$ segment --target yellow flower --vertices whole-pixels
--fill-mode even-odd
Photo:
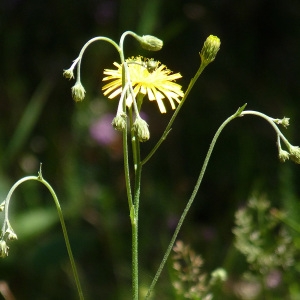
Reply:
[[[158,62],[156,68],[153,68],[153,62],[155,61],[149,59],[145,60],[141,56],[126,60],[135,97],[139,93],[146,95],[150,101],[156,100],[161,113],[166,113],[166,109],[163,101],[164,97],[168,99],[173,110],[176,106],[174,100],[178,103],[180,103],[180,99],[184,94],[181,89],[181,86],[173,81],[182,77],[179,73],[172,74],[172,72],[166,68],[166,66]],[[118,68],[114,70],[110,69],[105,69],[104,74],[108,76],[103,78],[103,81],[113,80],[102,87],[105,96],[106,94],[111,99],[121,94],[122,90],[122,66],[116,62],[113,64]],[[131,95],[126,98],[126,104],[130,107],[132,103],[132,99]]]

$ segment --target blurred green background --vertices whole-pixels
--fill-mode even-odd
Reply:
[[[221,40],[221,48],[216,59],[203,73],[174,124],[172,131],[158,152],[144,169],[140,210],[140,267],[142,287],[150,283],[178,219],[192,190],[211,140],[219,125],[241,105],[248,103],[247,109],[258,110],[276,118],[291,117],[291,126],[283,131],[292,144],[299,145],[300,109],[300,1],[258,1],[118,0],[51,0],[2,0],[0,4],[0,88],[1,92],[0,111],[0,193],[3,200],[14,182],[25,175],[37,175],[39,164],[43,162],[43,177],[54,186],[62,205],[85,293],[87,299],[131,299],[130,223],[122,169],[123,164],[120,135],[108,126],[116,111],[118,101],[108,101],[101,92],[103,68],[112,68],[112,63],[119,60],[116,51],[106,43],[95,43],[86,51],[82,64],[82,82],[87,92],[85,101],[77,104],[72,100],[70,88],[74,83],[62,78],[62,71],[69,67],[86,41],[95,36],[107,36],[118,42],[124,30],[131,30],[141,35],[152,34],[164,40],[164,47],[160,52],[148,53],[140,49],[138,43],[129,37],[125,44],[126,56],[142,55],[159,60],[175,72],[180,72],[183,77],[179,82],[186,89],[200,62],[199,53],[208,34],[217,35]],[[300,168],[291,162],[280,164],[277,158],[276,137],[270,126],[259,118],[246,116],[231,123],[224,131],[217,144],[199,193],[180,235],[181,239],[203,255],[207,272],[224,265],[232,276],[239,273],[244,262],[237,255],[233,245],[232,229],[235,211],[244,204],[254,191],[266,194],[273,205],[286,210],[292,220],[299,220]],[[10,209],[10,221],[20,239],[11,243],[9,256],[0,263],[0,280],[7,282],[17,299],[76,299],[76,293],[60,226],[51,197],[44,187],[35,182],[28,182],[18,188],[13,197]],[[160,115],[155,103],[146,103],[144,108],[150,128],[151,140],[142,145],[142,154],[146,154],[159,138],[172,114],[170,106],[166,115]],[[172,299],[167,267],[157,286],[156,299]],[[228,299],[235,299],[233,293],[227,292]]]

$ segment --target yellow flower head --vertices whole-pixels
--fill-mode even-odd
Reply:
[[[179,73],[174,74],[163,65],[158,62],[154,68],[155,62],[151,59],[144,60],[141,56],[126,60],[128,66],[131,82],[135,96],[139,93],[147,95],[150,101],[156,100],[161,113],[166,113],[166,109],[163,101],[164,97],[168,99],[171,105],[172,109],[176,108],[174,100],[178,103],[180,103],[180,99],[184,94],[181,89],[181,86],[173,81],[182,77]],[[106,94],[111,99],[121,94],[122,90],[122,66],[116,62],[113,64],[118,68],[114,70],[109,69],[105,69],[104,74],[108,76],[103,78],[103,81],[113,80],[102,87],[105,96]],[[132,104],[132,98],[130,94],[126,99],[126,103],[129,108]]]

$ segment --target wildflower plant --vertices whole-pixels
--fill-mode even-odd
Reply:
[[[131,247],[132,251],[132,298],[135,300],[139,299],[139,258],[138,237],[142,170],[159,148],[168,135],[178,114],[199,77],[207,66],[214,61],[222,43],[218,37],[211,35],[207,38],[200,53],[200,62],[198,70],[185,91],[177,81],[181,78],[181,74],[177,72],[173,73],[167,66],[153,58],[138,56],[126,58],[124,51],[125,38],[130,36],[137,40],[141,47],[149,51],[160,51],[163,46],[163,41],[156,37],[148,35],[141,36],[131,31],[127,31],[122,34],[118,43],[109,38],[102,36],[92,38],[82,48],[78,56],[73,62],[70,68],[63,71],[64,77],[70,80],[75,78],[75,83],[71,89],[73,99],[77,102],[83,101],[86,95],[86,91],[81,81],[81,66],[82,58],[88,46],[97,41],[107,42],[119,53],[120,62],[114,62],[112,69],[104,69],[104,80],[103,93],[110,99],[118,99],[115,116],[111,125],[122,134],[124,162],[124,175],[129,215],[132,231]],[[159,278],[169,256],[175,244],[179,232],[189,210],[196,196],[218,137],[226,125],[234,119],[249,115],[254,115],[265,119],[273,128],[277,136],[278,157],[283,162],[289,159],[300,164],[300,148],[289,143],[278,127],[280,125],[286,128],[289,124],[289,118],[275,119],[262,113],[250,110],[245,110],[246,103],[223,122],[217,131],[210,145],[198,178],[191,196],[186,205],[158,269],[148,289],[145,299],[149,299]],[[58,212],[80,299],[84,299],[62,214],[57,198],[52,188],[43,178],[41,169],[37,176],[26,177],[18,181],[12,188],[2,206],[5,216],[0,239],[0,257],[7,257],[9,248],[8,241],[17,238],[9,221],[8,214],[10,199],[15,188],[25,181],[30,180],[38,181],[47,186],[54,199]],[[160,113],[164,114],[170,107],[174,112],[162,134],[153,149],[143,158],[140,151],[141,144],[151,139],[151,124],[147,124],[140,114],[143,103],[147,99],[152,102],[156,102]],[[180,243],[175,246],[176,257],[187,252],[191,260],[196,266],[194,274],[200,274],[201,260]],[[214,274],[211,280],[217,280],[219,272]],[[130,163],[129,154],[132,154],[132,166]],[[200,281],[195,285],[199,287],[204,282]],[[286,146],[286,150],[282,149],[281,142]]]
[[[276,209],[272,208],[270,202],[263,196],[252,196],[245,207],[240,208],[235,215],[235,226],[233,230],[235,237],[235,247],[245,257],[249,267],[243,276],[244,280],[244,284],[248,283],[256,286],[256,297],[264,295],[268,290],[277,289],[282,285],[283,280],[283,276],[290,268],[295,266],[298,250],[289,229],[282,221],[283,217],[285,213]],[[278,291],[274,293],[279,296]]]
[[[210,278],[208,278],[207,274],[202,271],[202,269],[204,262],[201,256],[196,254],[190,247],[189,245],[185,245],[182,241],[178,240],[175,245],[173,249],[174,253],[172,257],[174,273],[174,279],[172,280],[172,284],[175,290],[176,294],[182,297],[182,299],[205,300],[209,300],[213,299],[213,295],[212,290],[217,286],[222,284],[227,278],[227,274],[225,270],[221,268],[216,269],[210,274]]]
[[[246,207],[239,209],[235,215],[235,223],[236,225],[233,231],[236,238],[235,246],[240,252],[246,256],[247,262],[251,265],[251,269],[256,271],[261,274],[266,275],[274,269],[279,268],[286,269],[290,267],[294,264],[294,258],[296,250],[293,244],[292,236],[290,234],[280,221],[271,214],[270,202],[263,197],[257,197],[253,196],[248,202]]]

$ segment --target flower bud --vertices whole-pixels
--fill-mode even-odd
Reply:
[[[73,99],[77,102],[79,102],[83,100],[85,96],[85,90],[80,81],[76,82],[74,86],[72,88],[72,95]]]
[[[17,236],[13,230],[11,229],[13,228],[10,228],[6,230],[7,235],[8,234],[7,238],[9,239],[7,240],[17,240]]]
[[[281,149],[279,150],[279,154],[278,156],[280,161],[283,162],[284,162],[289,159],[290,154],[286,151]]]
[[[1,240],[0,243],[0,257],[2,258],[6,258],[4,257],[8,256],[8,252],[9,248],[4,240]]]
[[[150,139],[150,133],[148,128],[148,124],[144,120],[139,117],[135,120],[135,121],[133,125],[133,129],[137,135],[138,138],[140,142],[144,142]]]
[[[147,50],[152,51],[160,51],[163,46],[163,41],[159,39],[154,36],[148,35],[143,35],[141,38],[139,35],[138,39],[141,45],[141,47]]]
[[[290,118],[288,118],[284,117],[282,120],[281,124],[286,128],[289,126],[289,122]]]
[[[74,75],[73,70],[74,69],[70,68],[66,70],[64,70],[63,75],[64,77],[70,80],[70,79],[74,78]]]
[[[115,129],[119,131],[121,131],[125,130],[126,126],[126,117],[127,117],[125,113],[124,112],[120,114],[117,114],[115,118],[113,119],[112,124]]]
[[[220,48],[220,43],[221,45],[220,39],[216,36],[210,35],[206,40],[200,53],[200,58],[201,56],[202,63],[206,64],[206,65],[212,62],[215,58]]]
[[[290,159],[295,162],[295,163],[300,164],[300,148],[297,146],[292,146],[292,144],[289,148],[290,155]]]
[[[281,125],[286,128],[289,126],[289,122],[290,118],[283,117],[285,118],[281,119],[273,119],[273,121],[277,124]]]

